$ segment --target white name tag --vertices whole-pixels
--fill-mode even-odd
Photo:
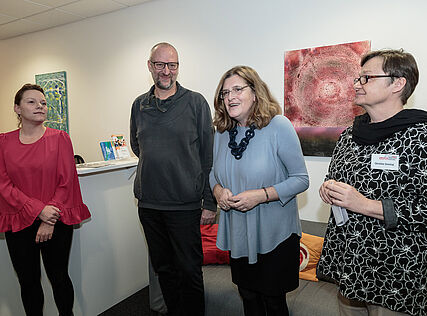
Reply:
[[[396,171],[399,170],[399,155],[381,154],[372,154],[371,159],[371,169],[392,170]]]

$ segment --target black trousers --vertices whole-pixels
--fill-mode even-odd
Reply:
[[[43,311],[44,297],[41,282],[41,277],[40,254],[41,253],[46,272],[52,287],[55,302],[60,316],[66,316],[73,315],[74,292],[72,283],[68,273],[68,268],[69,256],[73,233],[73,227],[59,222],[56,223],[52,239],[48,241],[37,244],[35,240],[40,221],[35,221],[32,225],[20,231],[12,233],[11,231],[5,233],[6,240],[11,260],[19,281],[21,289],[21,297],[26,315],[33,316],[43,316]]]
[[[160,285],[165,302],[168,309],[168,315],[179,316],[203,316],[205,307],[202,271],[203,254],[201,241],[200,226],[201,210],[170,211],[166,211],[143,208],[139,208],[139,216],[143,226],[154,271],[158,274]]]
[[[245,316],[289,316],[289,313],[286,301],[286,294],[279,296],[269,296],[250,290],[238,287],[239,293],[243,301],[244,313]]]

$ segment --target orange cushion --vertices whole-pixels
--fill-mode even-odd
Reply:
[[[299,278],[312,281],[318,281],[316,274],[316,267],[320,257],[322,249],[324,238],[304,233],[302,233],[302,237],[300,241],[300,267]]]

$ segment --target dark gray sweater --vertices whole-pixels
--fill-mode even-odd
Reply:
[[[140,207],[165,210],[187,210],[201,208],[217,211],[209,184],[209,175],[212,165],[213,135],[212,120],[209,105],[202,95],[184,88],[177,83],[177,93],[165,100],[158,100],[153,94],[154,86],[146,93],[136,98],[132,105],[130,126],[131,148],[139,160],[134,186],[134,193],[139,202]]]

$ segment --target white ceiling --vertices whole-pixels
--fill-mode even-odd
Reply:
[[[39,31],[58,26],[82,20],[91,17],[104,14],[146,2],[151,0],[30,0],[0,0],[0,40],[10,38],[28,33]]]

